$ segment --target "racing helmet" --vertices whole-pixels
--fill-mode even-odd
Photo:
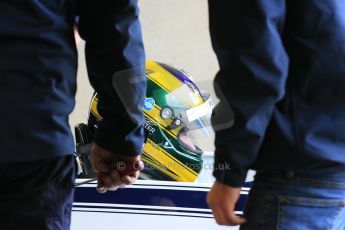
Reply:
[[[203,166],[203,162],[202,158],[203,150],[198,147],[198,142],[210,137],[212,130],[210,123],[210,117],[212,112],[213,104],[209,94],[202,93],[193,82],[189,74],[182,70],[179,70],[166,64],[160,63],[153,61],[146,61],[147,93],[143,108],[145,119],[144,125],[146,137],[146,142],[143,149],[142,159],[145,164],[145,168],[140,175],[141,179],[169,180],[170,181],[192,182],[196,179]],[[102,118],[97,110],[98,97],[96,92],[92,98],[90,105],[89,116],[87,125],[92,129],[96,129]]]

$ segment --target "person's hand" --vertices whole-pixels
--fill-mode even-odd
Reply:
[[[242,224],[246,222],[245,218],[239,217],[235,215],[235,205],[240,195],[241,188],[231,187],[216,181],[212,187],[210,191],[207,196],[207,202],[212,211],[216,221],[220,225],[225,225],[232,226]]]
[[[95,144],[91,148],[91,161],[93,169],[97,174],[98,185],[97,188],[98,192],[104,193],[109,190],[112,191],[116,190],[127,185],[133,184],[137,179],[141,170],[143,169],[143,163],[140,159],[140,156],[127,157],[122,155],[115,154]]]

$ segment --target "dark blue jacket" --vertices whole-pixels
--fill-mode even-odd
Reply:
[[[217,124],[216,139],[216,166],[225,162],[230,162],[230,168],[221,165],[214,173],[218,181],[233,186],[241,186],[248,169],[255,169],[260,171],[294,169],[306,169],[324,165],[345,165],[345,0],[239,0],[235,1],[223,0],[209,0],[211,38],[221,68],[215,79],[215,86],[219,88],[218,95],[232,107],[235,118],[234,127],[221,129],[221,124]]]
[[[76,88],[77,54],[75,45],[73,27],[77,14],[79,18],[79,32],[86,42],[86,60],[91,83],[100,94],[100,111],[104,117],[104,121],[97,134],[96,141],[99,145],[116,153],[131,155],[140,155],[143,141],[143,116],[140,107],[132,117],[128,116],[125,107],[112,86],[113,75],[122,70],[139,67],[143,69],[145,60],[138,15],[137,0],[102,1],[84,0],[79,1],[67,0],[1,0],[0,5],[0,96],[3,101],[0,115],[1,127],[0,141],[1,145],[0,162],[23,161],[41,159],[72,154],[75,148],[68,121],[68,116],[74,108],[74,99]],[[145,73],[137,75],[142,80],[133,87],[138,91],[133,101],[141,106],[145,93]]]

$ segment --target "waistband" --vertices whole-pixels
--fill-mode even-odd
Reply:
[[[334,182],[345,183],[345,165],[333,164],[329,164],[327,165],[318,166],[302,169],[291,169],[279,170],[269,171],[261,170],[256,172],[255,179],[261,180],[270,179],[294,179],[298,178],[303,179],[309,179],[317,181],[318,180]]]

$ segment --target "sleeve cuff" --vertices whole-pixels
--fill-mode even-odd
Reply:
[[[217,158],[216,157],[214,164],[214,168],[213,175],[216,179],[218,181],[226,185],[233,187],[240,187],[244,186],[247,173],[248,170],[236,168],[231,167],[230,163],[226,161],[222,162],[217,160]]]

